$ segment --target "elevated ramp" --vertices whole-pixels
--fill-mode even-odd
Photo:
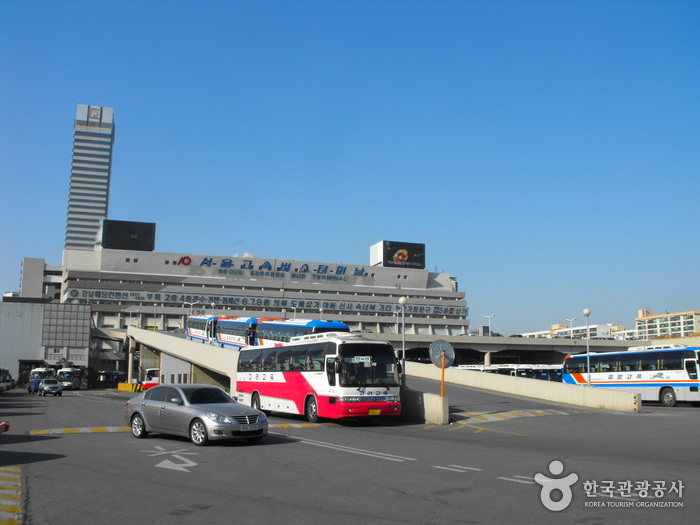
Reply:
[[[129,326],[127,330],[127,338],[131,338],[138,343],[188,362],[201,368],[207,369],[230,378],[233,386],[235,386],[235,382],[238,358],[238,352],[229,348],[221,348],[217,346],[191,341],[185,338]]]

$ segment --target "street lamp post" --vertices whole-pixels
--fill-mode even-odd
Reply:
[[[585,316],[586,320],[586,346],[587,364],[586,368],[587,372],[587,386],[591,387],[590,364],[590,340],[589,321],[589,317],[591,312],[589,308],[585,308],[583,311],[583,315]]]
[[[491,319],[497,314],[490,314],[492,315],[487,315],[483,317],[490,319],[489,320],[489,337],[491,337]]]
[[[323,315],[324,309],[322,308],[319,309],[320,316],[320,320],[323,321]]]
[[[569,321],[570,334],[570,338],[573,338],[573,327],[572,323],[577,319],[575,318],[568,318],[565,320]]]
[[[398,301],[401,308],[401,324],[402,346],[402,378],[401,386],[404,387],[406,386],[406,380],[405,357],[405,307],[407,303],[407,297],[401,296]]]

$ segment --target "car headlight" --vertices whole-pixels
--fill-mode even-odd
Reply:
[[[258,423],[261,423],[266,422],[266,415],[262,412],[260,412],[258,418]]]
[[[215,413],[206,413],[205,415],[211,420],[218,423],[232,423],[232,421],[229,417],[225,416]]]

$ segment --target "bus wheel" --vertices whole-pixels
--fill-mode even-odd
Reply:
[[[309,422],[314,423],[318,422],[319,418],[318,413],[318,408],[316,398],[310,395],[306,402],[306,417]]]
[[[271,412],[270,410],[265,410],[261,408],[261,403],[259,395],[255,392],[251,401],[251,407],[262,412],[267,416],[269,416]]]
[[[672,407],[676,406],[677,402],[677,398],[674,389],[669,387],[667,387],[661,390],[661,400],[664,405],[668,407]]]

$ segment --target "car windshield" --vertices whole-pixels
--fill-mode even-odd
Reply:
[[[46,379],[45,378],[44,383],[48,385],[53,385],[57,384],[57,380],[51,379]]]
[[[193,389],[185,388],[183,390],[190,404],[209,404],[234,403],[233,399],[228,396],[221,390],[217,388],[201,388]]]

